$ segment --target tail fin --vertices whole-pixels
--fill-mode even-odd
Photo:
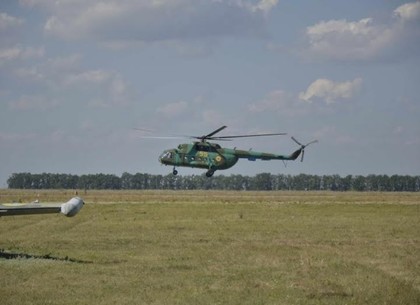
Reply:
[[[291,154],[288,158],[288,160],[296,160],[298,158],[302,151],[302,148],[301,148],[297,150]]]

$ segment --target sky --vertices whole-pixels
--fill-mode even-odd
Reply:
[[[368,1],[312,0],[68,0],[3,0],[0,4],[0,186],[5,188],[10,174],[19,172],[85,174],[103,173],[120,175],[124,172],[160,174],[172,173],[172,168],[160,165],[158,158],[162,151],[192,141],[188,139],[150,139],[144,137],[153,136],[205,135],[224,125],[229,126],[218,135],[229,135],[265,132],[286,132],[287,136],[246,139],[220,143],[227,147],[274,153],[289,154],[298,148],[291,135],[303,142],[320,140],[307,148],[304,162],[255,161],[240,160],[234,168],[215,173],[251,175],[263,172],[275,174],[360,175],[376,174],[420,175],[420,1],[372,0]],[[177,168],[182,175],[201,174],[201,169]]]

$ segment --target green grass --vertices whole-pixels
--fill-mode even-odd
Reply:
[[[40,258],[0,259],[0,304],[288,304],[420,304],[420,194],[408,193],[342,193],[320,192],[244,192],[104,191],[90,191],[78,193],[88,203],[75,218],[68,218],[58,215],[40,215],[0,218],[0,248],[10,252],[31,254]],[[39,195],[41,201],[67,200],[74,194],[70,191],[30,191],[0,190],[0,202],[24,200],[29,202]],[[45,259],[45,255],[62,260]]]

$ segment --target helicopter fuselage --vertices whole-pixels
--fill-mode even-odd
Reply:
[[[233,152],[228,152],[217,144],[213,144],[206,142],[198,142],[191,144],[180,144],[178,148],[165,150],[158,159],[162,164],[175,166],[209,169],[218,170],[223,169],[227,169],[235,165],[239,159]]]
[[[222,170],[230,168],[236,164],[241,158],[253,161],[258,159],[263,160],[295,160],[299,155],[301,151],[300,149],[287,156],[283,155],[267,153],[233,149],[227,148],[223,148],[218,144],[207,142],[195,142],[191,144],[180,144],[177,148],[165,150],[158,159],[162,164],[174,166],[173,174],[177,174],[175,167],[187,167],[208,169],[206,176],[211,177],[216,170]]]

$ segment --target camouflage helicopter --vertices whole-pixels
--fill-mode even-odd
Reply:
[[[296,160],[301,154],[301,161],[303,161],[304,151],[307,146],[313,143],[317,142],[317,140],[312,141],[304,145],[299,142],[293,137],[291,138],[301,147],[289,155],[284,155],[260,152],[242,150],[226,148],[221,147],[219,144],[207,142],[208,140],[227,141],[236,138],[259,137],[285,135],[285,133],[271,133],[243,135],[225,136],[214,136],[228,126],[223,126],[206,135],[200,136],[191,136],[190,138],[199,140],[189,144],[181,144],[176,148],[166,150],[160,155],[159,160],[162,164],[173,166],[173,175],[179,174],[175,167],[186,167],[207,169],[206,176],[211,178],[215,171],[228,169],[235,165],[239,159],[247,159],[250,161],[256,161],[257,159],[266,160]]]

